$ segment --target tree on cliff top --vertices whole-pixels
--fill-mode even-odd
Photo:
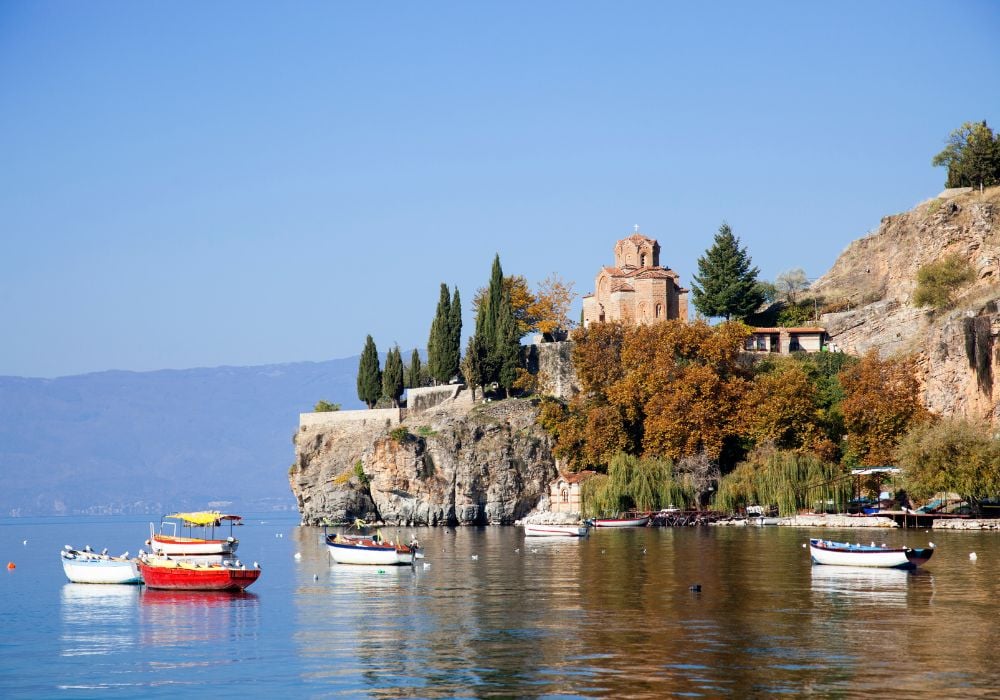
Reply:
[[[377,349],[371,335],[368,335],[360,359],[357,380],[358,398],[366,404],[370,410],[374,407],[382,393],[382,387],[381,374]]]
[[[516,372],[519,362],[520,334],[509,291],[505,286],[499,255],[496,255],[492,266],[490,282],[483,300],[478,306],[475,333],[476,341],[481,349],[480,368],[483,384],[497,382],[509,391],[516,379]]]
[[[449,380],[459,374],[461,361],[461,351],[462,311],[459,290],[455,287],[449,310],[448,327],[447,349],[442,360],[442,365],[448,374]]]
[[[458,374],[461,354],[461,303],[458,289],[455,288],[454,297],[450,298],[447,284],[442,283],[435,317],[432,323],[428,345],[428,370],[433,379],[442,383],[447,383]]]
[[[416,388],[422,386],[422,376],[421,378],[422,366],[418,350],[414,348],[411,355],[411,360],[406,373],[406,388]]]
[[[391,400],[394,406],[398,406],[400,398],[403,392],[403,366],[400,351],[397,345],[388,352],[386,362],[385,369],[382,375],[382,396]]]
[[[443,366],[443,357],[447,350],[450,335],[448,329],[450,314],[450,296],[448,287],[445,283],[441,283],[440,288],[439,300],[437,306],[435,316],[432,322],[428,342],[428,369],[433,381],[446,382],[451,378],[445,375],[446,371]]]
[[[758,268],[752,266],[752,261],[745,248],[740,248],[739,241],[727,223],[723,223],[715,236],[713,244],[697,262],[699,273],[693,277],[692,291],[695,307],[707,317],[722,317],[726,319],[744,319],[755,311],[764,300],[757,281]]]
[[[1000,184],[1000,134],[995,135],[985,121],[977,123],[967,122],[951,133],[947,141],[947,146],[932,159],[932,166],[945,166],[949,169],[945,186],[949,188],[960,187],[986,187]]]

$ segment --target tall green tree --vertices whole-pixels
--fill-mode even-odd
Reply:
[[[394,406],[398,406],[400,398],[403,392],[403,366],[400,351],[398,345],[388,351],[386,362],[385,369],[382,375],[382,396],[391,400]]]
[[[752,261],[745,247],[741,248],[739,239],[735,236],[727,223],[723,223],[715,236],[713,244],[697,262],[698,274],[693,277],[692,291],[694,304],[698,311],[708,317],[722,317],[726,319],[744,319],[751,314],[760,306],[764,299],[757,277],[759,269],[752,265]]]
[[[476,388],[480,386],[484,383],[483,374],[483,363],[485,356],[485,349],[482,344],[482,339],[475,335],[469,337],[465,355],[462,361],[462,374],[467,385],[471,390],[472,400],[475,401],[476,393]]]
[[[976,123],[967,122],[951,133],[947,141],[947,146],[932,159],[933,166],[944,166],[949,169],[945,187],[986,187],[1000,184],[1000,134],[995,135],[985,122]]]
[[[360,359],[357,380],[358,398],[366,404],[369,409],[374,407],[382,393],[382,384],[380,367],[377,349],[371,335],[368,335]]]
[[[483,384],[497,382],[509,391],[515,381],[520,359],[519,351],[520,337],[509,290],[505,288],[503,273],[498,254],[496,255],[492,266],[490,282],[484,300],[478,305],[475,336],[482,349],[481,368]]]
[[[438,382],[447,382],[453,376],[448,374],[450,367],[448,363],[448,355],[451,336],[449,328],[450,322],[450,295],[447,284],[441,283],[438,303],[435,316],[431,326],[428,344],[428,369],[432,379]]]
[[[411,358],[407,373],[406,386],[409,388],[416,388],[422,386],[422,382],[421,371],[422,369],[420,357],[418,350],[414,348],[411,355]]]
[[[460,373],[461,353],[462,309],[459,291],[455,286],[449,310],[448,327],[447,348],[442,360],[442,366],[448,376],[448,381]]]

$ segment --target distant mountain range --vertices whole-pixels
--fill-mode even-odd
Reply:
[[[286,476],[294,457],[292,441],[300,412],[310,411],[319,399],[341,404],[344,409],[363,408],[356,391],[357,357],[320,362],[305,362],[249,367],[224,367],[144,372],[111,371],[49,379],[0,377],[0,516],[95,513],[162,513],[177,509],[217,507],[245,512],[295,508]]]

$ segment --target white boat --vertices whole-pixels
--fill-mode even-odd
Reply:
[[[108,555],[107,550],[97,553],[86,547],[82,550],[76,550],[67,544],[61,554],[64,573],[70,582],[86,584],[140,584],[142,580],[135,560],[129,558],[127,553],[117,557]]]
[[[419,546],[415,539],[408,544],[400,542],[387,541],[378,534],[370,536],[348,536],[338,534],[326,536],[325,540],[332,558],[337,564],[374,565],[387,566],[412,565],[415,559],[424,558],[418,552]]]
[[[525,536],[542,537],[584,537],[588,534],[589,530],[586,526],[568,525],[563,525],[525,524],[524,527]]]
[[[645,527],[649,522],[649,516],[642,516],[631,518],[596,518],[591,521],[594,527]]]
[[[934,548],[887,547],[883,545],[869,544],[871,545],[845,543],[819,539],[809,539],[810,554],[814,563],[819,564],[862,567],[897,568],[915,568],[927,562],[933,554]]]
[[[158,532],[150,522],[150,537],[146,543],[155,555],[178,557],[196,556],[227,557],[234,554],[240,542],[232,534],[232,527],[240,524],[241,516],[225,514],[213,511],[177,513],[163,516]],[[216,538],[214,528],[221,527],[224,522],[229,522],[230,534],[228,538]]]

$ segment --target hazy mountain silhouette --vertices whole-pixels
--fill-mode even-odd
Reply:
[[[295,507],[287,481],[287,471],[295,457],[291,440],[301,412],[310,411],[318,399],[342,404],[343,409],[362,408],[356,389],[357,357],[320,362],[306,362],[248,367],[225,367],[143,372],[111,371],[49,379],[0,377],[0,515],[33,515],[112,511],[159,513],[171,509],[204,508],[214,501],[232,501],[231,509],[260,510]]]

